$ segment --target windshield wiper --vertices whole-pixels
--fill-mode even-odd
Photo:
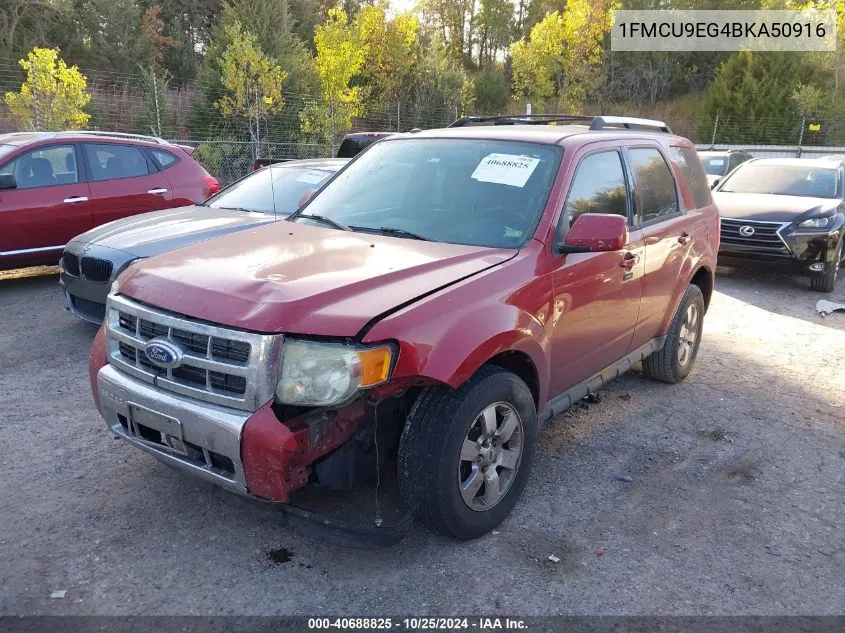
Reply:
[[[306,214],[301,213],[294,215],[296,216],[288,219],[295,220],[299,218],[311,219],[330,226],[336,229],[347,231],[353,230],[351,228],[345,225],[324,216],[312,214]]]
[[[390,236],[420,240],[425,241],[439,242],[442,241],[433,238],[424,236],[404,229],[393,227],[374,227],[350,226],[349,228],[354,231],[370,232],[379,233]]]

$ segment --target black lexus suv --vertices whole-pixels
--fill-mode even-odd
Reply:
[[[809,275],[812,290],[831,293],[835,287],[839,269],[845,257],[845,170],[841,161],[832,159],[779,158],[775,159],[753,159],[743,163],[721,181],[713,192],[713,198],[721,214],[721,242],[719,252],[719,263],[735,266],[763,264],[766,268],[784,270]]]

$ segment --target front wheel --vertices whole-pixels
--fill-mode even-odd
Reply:
[[[845,239],[843,239],[838,250],[838,256],[835,264],[827,263],[825,272],[821,275],[810,278],[811,289],[815,291],[829,293],[834,291],[836,286],[839,269],[845,253]]]
[[[537,412],[531,392],[518,376],[499,368],[486,365],[460,388],[433,387],[422,394],[411,411],[400,441],[398,459],[400,493],[405,503],[415,509],[417,516],[439,533],[463,540],[476,538],[493,529],[509,514],[523,491],[534,460],[538,436]]]
[[[699,287],[691,284],[686,290],[671,324],[663,347],[643,360],[644,372],[651,378],[670,383],[676,383],[684,380],[691,370],[697,355],[700,344],[705,307],[703,295]]]

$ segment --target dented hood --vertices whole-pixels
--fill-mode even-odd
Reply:
[[[501,263],[516,255],[516,250],[446,244],[329,229],[282,221],[273,225],[252,229],[187,247],[143,261],[128,269],[119,279],[119,292],[155,307],[217,323],[260,332],[280,332],[353,337],[372,319],[447,285]]]

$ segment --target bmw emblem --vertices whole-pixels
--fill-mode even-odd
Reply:
[[[161,339],[157,338],[150,341],[144,346],[144,352],[148,359],[155,365],[164,369],[170,369],[178,367],[181,365],[184,353],[179,346],[166,339]]]
[[[740,226],[739,234],[745,237],[749,237],[754,235],[755,231],[754,227],[748,225]]]

